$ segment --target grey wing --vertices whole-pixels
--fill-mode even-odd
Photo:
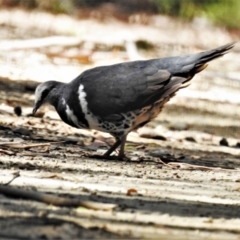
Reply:
[[[225,54],[230,49],[234,46],[234,43],[230,43],[223,46],[207,51],[185,56],[155,59],[146,61],[137,61],[96,68],[86,71],[79,76],[87,94],[86,98],[90,111],[104,119],[105,118],[116,120],[121,117],[121,113],[124,113],[142,108],[151,104],[162,98],[173,96],[176,91],[185,86],[185,83],[189,81],[194,75],[202,70],[207,66],[206,63]]]
[[[90,70],[86,74],[83,74],[81,81],[87,94],[86,99],[89,107],[92,112],[102,118],[114,120],[119,120],[121,117],[120,113],[127,113],[125,112],[136,110],[149,105],[161,98],[176,91],[180,88],[182,83],[187,80],[182,77],[173,77],[169,71],[165,69],[159,69],[148,61],[144,61],[142,62],[133,62],[115,65],[108,67],[102,67]]]

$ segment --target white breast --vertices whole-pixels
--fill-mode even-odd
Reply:
[[[78,92],[79,96],[80,105],[85,116],[85,118],[88,122],[89,126],[90,129],[94,129],[102,131],[104,131],[104,130],[100,125],[97,117],[93,115],[91,111],[89,110],[88,105],[86,98],[87,95],[85,91],[84,90],[84,86],[81,84],[80,84]]]

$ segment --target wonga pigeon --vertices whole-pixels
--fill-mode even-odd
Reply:
[[[140,61],[135,61],[105,66],[98,67],[85,71],[69,83],[64,83],[56,81],[48,81],[39,85],[36,89],[35,94],[35,105],[33,111],[33,115],[42,104],[47,102],[54,106],[60,117],[64,122],[76,128],[93,129],[109,133],[116,138],[115,144],[106,152],[104,156],[109,156],[115,149],[121,145],[119,155],[120,158],[124,156],[124,149],[126,138],[128,133],[141,127],[153,119],[158,116],[166,102],[180,89],[186,86],[186,83],[193,78],[195,74],[201,71],[207,66],[206,63],[227,53],[234,45],[234,43],[230,43],[223,46],[207,51],[194,54]]]

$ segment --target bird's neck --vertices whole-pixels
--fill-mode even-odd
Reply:
[[[55,108],[57,107],[63,92],[64,88],[65,84],[66,85],[65,83],[57,82],[57,83],[54,89],[53,88],[49,94],[49,103],[55,107]]]

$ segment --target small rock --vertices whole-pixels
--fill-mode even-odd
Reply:
[[[14,112],[17,116],[21,116],[22,112],[22,110],[20,106],[15,106],[14,108]]]
[[[153,139],[165,141],[167,140],[164,136],[160,135],[156,135],[151,138]]]
[[[240,148],[240,142],[237,142],[235,147]]]
[[[19,127],[16,128],[12,130],[14,131],[12,132],[17,133],[23,135],[29,136],[30,134],[31,136],[31,131],[25,128]]]
[[[227,142],[226,138],[222,138],[219,143],[221,146],[229,146],[228,141]]]
[[[186,137],[185,140],[191,142],[196,142],[196,140],[192,137]]]
[[[155,134],[155,133],[150,134],[146,133],[144,133],[139,136],[143,138],[154,139],[159,140],[166,141],[166,138],[164,136]]]

